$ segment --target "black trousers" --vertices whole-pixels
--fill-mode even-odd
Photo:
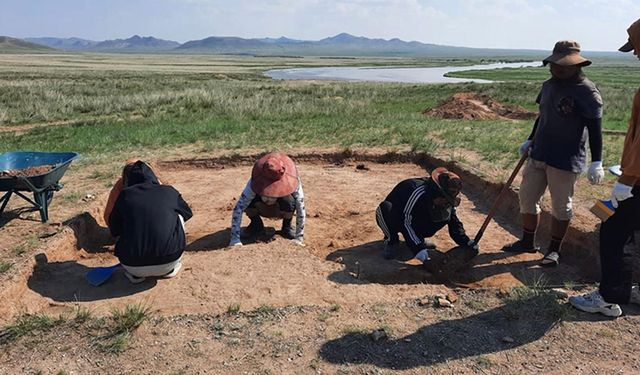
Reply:
[[[275,205],[267,205],[262,201],[260,196],[256,194],[256,196],[245,210],[245,211],[249,217],[262,216],[262,217],[291,219],[295,210],[295,199],[291,194],[277,199]]]
[[[635,237],[633,232],[640,231],[640,187],[636,186],[632,191],[633,197],[620,202],[614,214],[601,225],[600,236],[601,281],[599,289],[600,293],[606,302],[613,303],[628,304],[633,280],[633,272],[630,253],[624,251],[625,247],[637,249],[640,244],[640,238]]]
[[[376,222],[382,231],[384,236],[384,241],[390,244],[395,244],[399,243],[399,237],[398,232],[391,229],[389,225],[392,223],[391,215],[392,203],[386,200],[381,202],[376,211]]]

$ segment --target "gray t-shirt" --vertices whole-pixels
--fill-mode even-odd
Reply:
[[[584,120],[602,118],[603,102],[599,91],[593,82],[585,78],[577,81],[561,81],[554,79],[550,79],[544,82],[536,101],[539,105],[539,116],[538,125],[533,140],[533,147],[531,151],[531,158],[545,163],[556,168],[579,173],[586,169],[586,142],[588,134]]]

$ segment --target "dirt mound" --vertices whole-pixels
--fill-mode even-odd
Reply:
[[[35,166],[22,169],[12,170],[0,171],[0,177],[26,177],[35,176],[46,173],[56,167],[53,165],[42,165],[40,166]]]
[[[507,119],[516,120],[531,119],[537,116],[536,112],[529,111],[517,105],[505,105],[498,102],[486,95],[469,92],[464,92],[455,94],[440,105],[434,108],[428,109],[422,112],[428,116],[439,117],[447,119],[478,119],[482,120],[499,119]]]

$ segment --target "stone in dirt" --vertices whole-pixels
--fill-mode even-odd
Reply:
[[[533,112],[516,105],[505,105],[498,102],[486,95],[470,92],[457,93],[435,108],[427,109],[423,112],[424,115],[449,119],[465,119],[469,120],[474,119],[484,120],[497,119],[510,119],[515,120],[532,119],[537,116],[537,112]]]
[[[374,331],[373,331],[371,335],[371,338],[376,342],[387,338],[388,336],[385,330],[383,329],[378,329]]]
[[[445,298],[438,298],[436,301],[438,306],[441,307],[453,308],[453,304],[450,301]]]

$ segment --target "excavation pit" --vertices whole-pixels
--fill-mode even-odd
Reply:
[[[158,163],[165,178],[180,191],[194,211],[194,216],[187,224],[187,248],[181,273],[171,280],[151,279],[137,285],[131,285],[119,270],[104,286],[92,287],[83,278],[90,267],[111,265],[118,261],[112,256],[113,242],[101,218],[105,196],[98,200],[93,210],[75,218],[68,223],[69,227],[50,241],[43,253],[17,271],[3,284],[0,296],[6,301],[0,315],[8,318],[22,312],[67,310],[79,304],[94,310],[106,310],[134,302],[144,302],[164,314],[223,312],[237,303],[245,310],[265,305],[275,306],[379,303],[421,297],[454,286],[504,289],[523,284],[530,285],[543,278],[551,284],[561,285],[566,281],[581,282],[594,271],[583,266],[591,260],[579,255],[584,246],[596,244],[594,234],[572,229],[566,243],[566,261],[557,269],[542,269],[538,266],[541,254],[510,255],[500,250],[502,246],[514,240],[520,231],[516,193],[510,192],[504,199],[495,220],[489,225],[480,244],[481,253],[470,266],[460,271],[443,285],[437,283],[404,247],[396,260],[382,259],[382,233],[375,223],[374,212],[377,206],[398,182],[407,178],[425,175],[427,170],[444,165],[460,174],[464,182],[462,203],[457,212],[469,235],[473,237],[483,221],[501,186],[484,180],[455,165],[421,154],[356,155],[349,153],[292,155],[298,166],[303,183],[307,212],[304,248],[276,235],[269,241],[251,243],[239,248],[227,248],[232,210],[250,175],[252,163],[260,155],[251,155],[206,159],[166,161]],[[439,250],[446,251],[455,245],[444,228],[434,238]],[[266,219],[265,223],[274,233],[281,222]],[[249,222],[244,215],[243,226]]]

